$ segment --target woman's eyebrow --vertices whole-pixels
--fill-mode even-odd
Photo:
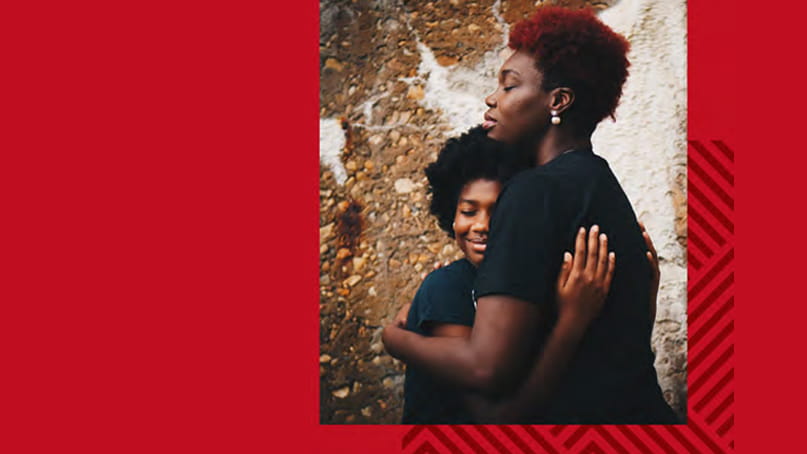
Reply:
[[[519,75],[521,74],[516,70],[514,69],[503,69],[501,72],[501,77],[503,78],[507,76],[508,74]]]
[[[461,199],[460,198],[459,203],[464,203],[473,204],[475,205],[479,203],[477,200],[469,199]]]

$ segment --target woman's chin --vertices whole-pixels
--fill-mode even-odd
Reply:
[[[487,137],[493,140],[507,144],[512,145],[514,142],[507,137],[501,133],[500,128],[494,127],[487,131]]]

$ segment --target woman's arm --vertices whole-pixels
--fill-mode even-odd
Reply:
[[[488,393],[492,393],[505,388],[509,383],[504,381],[503,377],[509,378],[519,359],[529,356],[528,343],[525,339],[531,339],[537,320],[537,308],[533,304],[509,297],[484,301],[480,299],[472,331],[468,337],[425,337],[392,324],[385,327],[382,339],[389,354],[411,365],[415,365],[438,379],[466,388]]]
[[[529,356],[529,342],[524,341],[532,336],[539,312],[535,305],[509,296],[499,295],[481,299],[470,337],[424,337],[392,325],[385,329],[383,339],[389,353],[405,362],[417,365],[438,378],[471,389],[489,393],[503,390],[515,384],[516,373],[525,369],[523,358]],[[587,251],[578,254],[581,259],[567,269],[567,277],[574,275],[575,281],[582,279],[590,285],[608,274],[609,264],[606,248],[601,254],[597,235],[598,231],[596,226],[591,229]],[[568,290],[579,296],[588,292],[603,292],[593,286],[585,287],[570,286]],[[577,238],[576,251],[586,251],[585,229],[581,229]],[[563,344],[558,344],[559,351],[545,350],[544,355],[570,356]],[[564,322],[561,326],[565,337],[566,330],[577,325]]]
[[[607,253],[607,237],[602,234],[597,245],[598,258],[607,257],[608,261],[604,266],[599,259],[595,264],[586,260],[584,237],[578,235],[576,247],[577,255],[573,257],[570,253],[566,253],[557,284],[558,320],[530,372],[526,380],[513,395],[494,401],[478,395],[469,394],[466,403],[478,423],[508,423],[523,422],[521,418],[540,409],[545,403],[565,372],[587,328],[601,311],[612,280],[616,255]]]

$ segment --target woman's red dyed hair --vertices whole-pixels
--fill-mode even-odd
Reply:
[[[509,46],[514,49],[526,51],[536,59],[537,66],[543,75],[543,90],[549,90],[559,87],[570,87],[575,93],[575,100],[566,113],[564,120],[569,120],[590,133],[601,120],[608,116],[613,118],[628,72],[629,63],[626,55],[630,46],[625,38],[615,32],[597,18],[591,10],[585,9],[575,10],[557,7],[545,7],[540,9],[530,18],[517,23],[509,35]]]

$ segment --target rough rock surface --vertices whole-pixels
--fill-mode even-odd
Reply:
[[[603,1],[471,1],[321,0],[320,37],[321,88],[320,95],[320,257],[320,419],[322,423],[399,423],[402,405],[403,365],[386,354],[380,340],[381,327],[414,295],[423,274],[436,262],[459,258],[459,251],[429,215],[424,167],[435,159],[443,140],[480,122],[485,109],[483,99],[495,86],[495,75],[506,53],[505,41],[510,25],[532,13],[538,5],[559,4],[573,8],[587,3],[600,11],[604,20],[631,40],[633,46],[631,76],[614,125],[607,121],[595,134],[595,146],[610,161],[641,218],[646,221],[662,257],[662,289],[654,338],[659,378],[668,401],[682,414],[686,407],[686,190],[685,1],[668,2],[641,0]]]

